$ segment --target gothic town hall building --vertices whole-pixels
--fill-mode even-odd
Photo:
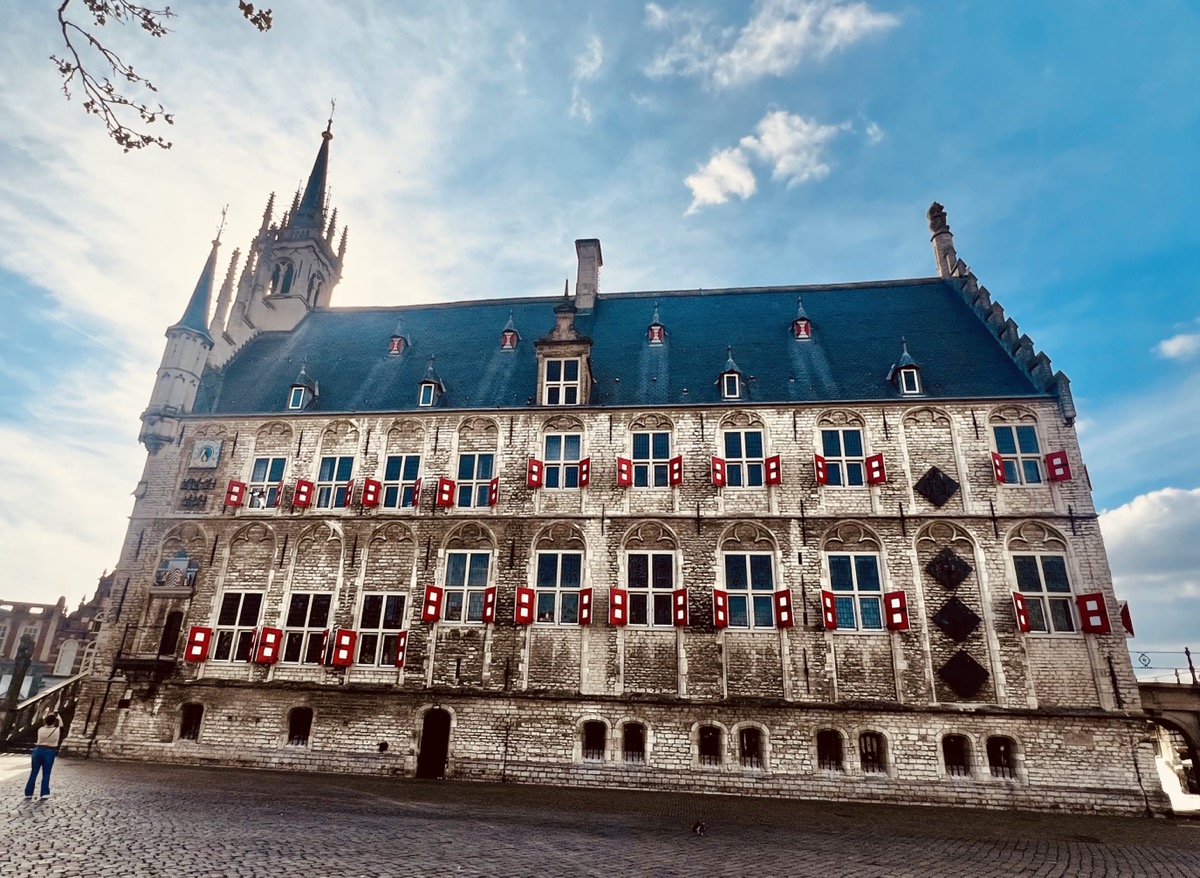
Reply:
[[[270,202],[245,259],[236,252],[221,283],[215,243],[181,319],[172,327],[139,437],[149,453],[116,572],[113,607],[69,743],[103,757],[356,773],[995,807],[1143,812],[1154,773],[1122,625],[1076,434],[1069,384],[957,257],[942,206],[929,208],[936,277],[832,285],[636,292],[600,290],[601,242],[578,239],[575,294],[391,307],[334,308],[347,242],[325,200],[331,136],[327,130],[305,189],[279,217]]]

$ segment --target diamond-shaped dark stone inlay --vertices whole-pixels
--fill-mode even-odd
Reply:
[[[956,589],[973,570],[972,566],[961,558],[949,548],[945,548],[926,565],[925,569],[931,577],[948,589]]]
[[[937,507],[943,506],[959,489],[959,483],[935,466],[929,469],[914,486],[915,490]]]
[[[960,650],[938,671],[939,677],[959,696],[963,698],[969,698],[978,693],[989,677],[988,671],[964,651]]]
[[[980,617],[955,596],[949,600],[932,618],[933,622],[949,637],[957,643],[961,643],[970,636],[980,623]]]

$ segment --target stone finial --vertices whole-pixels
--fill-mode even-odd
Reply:
[[[935,201],[926,212],[932,234],[931,240],[935,256],[935,262],[939,277],[947,278],[953,276],[955,272],[955,267],[959,261],[953,243],[953,236],[949,228],[944,207]]]
[[[927,212],[931,233],[937,234],[944,231],[949,232],[946,212],[943,206],[939,203],[933,202]]]

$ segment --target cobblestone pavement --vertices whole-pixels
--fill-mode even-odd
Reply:
[[[0,876],[272,876],[580,876],[646,875],[815,876],[822,878],[937,878],[941,876],[1117,876],[1195,878],[1200,875],[1200,821],[1080,817],[671,794],[244,771],[60,759],[54,767],[51,799],[29,803],[22,798],[28,756],[0,756]],[[689,832],[695,820],[707,821],[704,838]]]

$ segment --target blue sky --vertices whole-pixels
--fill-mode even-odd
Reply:
[[[135,437],[168,325],[179,317],[226,204],[230,205],[221,259],[251,239],[269,191],[286,201],[311,165],[332,97],[337,98],[331,176],[333,202],[350,226],[349,261],[334,304],[386,304],[556,292],[574,269],[574,238],[599,237],[606,257],[601,287],[609,291],[852,281],[934,274],[924,210],[935,199],[946,205],[959,253],[1014,319],[1073,381],[1084,450],[1121,595],[1132,601],[1141,649],[1200,646],[1200,297],[1200,232],[1191,215],[1200,193],[1194,148],[1200,137],[1194,46],[1200,43],[1200,14],[1191,2],[1008,4],[810,0],[606,4],[425,2],[344,4],[279,0],[273,30],[261,36],[241,20],[232,0],[181,5],[169,36],[155,42],[134,29],[109,26],[104,36],[159,86],[162,101],[176,114],[172,150],[123,154],[75,102],[62,101],[50,55],[60,51],[52,4],[16,4],[1,35],[0,102],[6,122],[0,134],[0,426],[0,472],[11,491],[0,511],[0,555],[8,559],[4,598],[76,601],[115,560],[144,457]]]

